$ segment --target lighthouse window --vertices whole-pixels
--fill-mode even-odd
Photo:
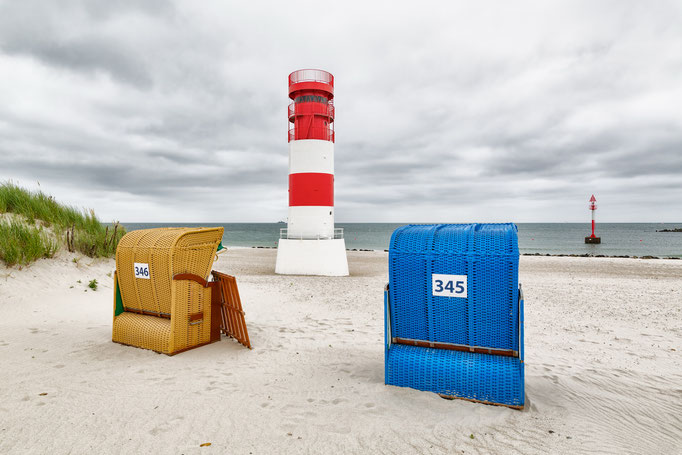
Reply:
[[[300,96],[296,98],[295,99],[295,103],[313,102],[324,103],[328,103],[328,99],[322,96],[312,95],[306,95],[304,96]]]

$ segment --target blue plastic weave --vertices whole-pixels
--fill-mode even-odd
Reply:
[[[518,267],[519,255],[516,228],[514,224],[463,224],[459,225],[408,225],[395,230],[391,239],[389,263],[392,332],[394,337],[477,346],[518,351]],[[433,296],[431,286],[431,274],[468,275],[468,298],[459,298]]]
[[[524,406],[524,376],[522,326],[523,303],[520,299],[518,279],[519,257],[516,226],[512,224],[467,224],[463,225],[409,225],[397,229],[392,235],[389,257],[389,291],[385,294],[386,326],[385,380],[387,384],[414,388],[462,398],[514,406]],[[467,298],[433,296],[431,274],[467,275]],[[515,357],[429,348],[390,343],[393,338],[416,340],[509,350],[517,353]]]
[[[429,391],[449,396],[464,398],[491,403],[515,406],[524,406],[523,387],[523,365],[518,358],[420,347],[393,344],[387,352],[386,384],[389,384]]]

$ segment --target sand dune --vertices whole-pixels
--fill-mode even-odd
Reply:
[[[0,453],[9,453],[441,453],[682,453],[682,261],[522,257],[521,279],[526,297],[526,386],[528,405],[525,411],[442,399],[433,394],[383,385],[383,286],[387,279],[387,253],[349,252],[350,278],[289,277],[273,275],[276,250],[232,249],[213,267],[237,276],[254,349],[249,351],[230,339],[171,357],[111,343],[113,261],[82,259],[76,265],[68,254],[20,270],[0,268]],[[93,277],[101,284],[96,292],[86,287]]]

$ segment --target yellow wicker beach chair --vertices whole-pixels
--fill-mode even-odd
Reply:
[[[131,231],[121,239],[117,248],[114,299],[113,341],[170,355],[220,340],[220,327],[215,325],[220,323],[220,302],[214,303],[214,314],[212,315],[212,287],[208,281],[214,259],[223,234],[223,228],[165,228]]]

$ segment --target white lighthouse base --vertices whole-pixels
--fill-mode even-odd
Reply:
[[[348,276],[349,272],[344,239],[309,240],[287,239],[279,239],[275,273],[277,274],[292,275],[344,276]]]

